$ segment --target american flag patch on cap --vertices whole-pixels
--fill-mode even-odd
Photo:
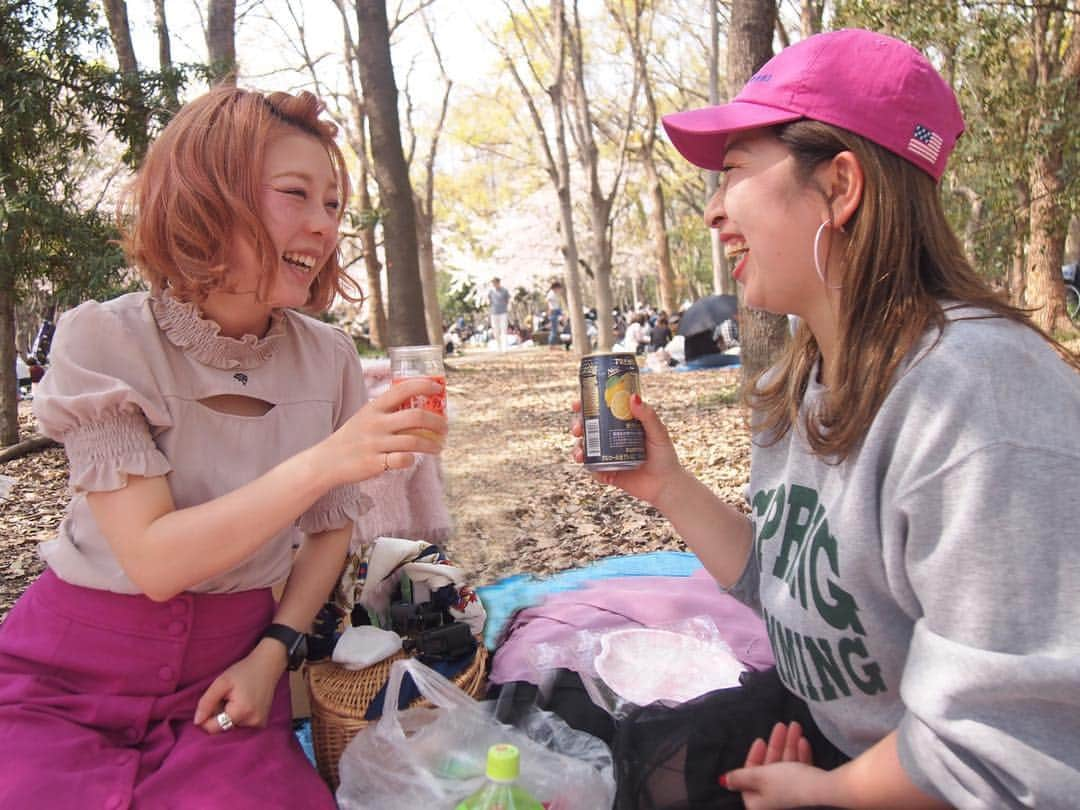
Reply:
[[[907,145],[907,149],[931,163],[936,163],[943,143],[942,139],[939,135],[921,124],[915,126],[913,134]]]

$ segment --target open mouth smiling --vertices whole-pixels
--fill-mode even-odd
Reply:
[[[316,257],[306,254],[291,252],[287,252],[281,255],[283,261],[297,268],[309,273],[313,271],[316,265],[317,261]]]

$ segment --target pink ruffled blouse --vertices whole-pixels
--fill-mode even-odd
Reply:
[[[56,537],[39,545],[40,555],[59,577],[75,585],[125,593],[139,592],[120,567],[87,506],[86,493],[122,489],[129,475],[166,476],[177,510],[203,503],[239,488],[291,456],[321,441],[355,413],[367,398],[360,361],[351,339],[339,329],[290,310],[275,311],[266,336],[246,335],[241,341],[223,336],[217,324],[202,318],[193,304],[179,302],[167,294],[155,299],[147,293],[133,293],[102,303],[90,301],[64,314],[59,320],[51,353],[52,365],[35,392],[34,409],[42,432],[64,444],[69,460],[72,501]],[[221,593],[269,586],[286,578],[300,536],[355,524],[373,503],[357,483],[330,490],[294,523],[240,565],[191,589],[196,592]],[[244,395],[273,405],[263,416],[237,416],[213,410],[200,401],[218,395]]]

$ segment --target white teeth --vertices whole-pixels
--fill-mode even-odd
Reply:
[[[316,264],[316,258],[308,255],[297,253],[288,252],[283,254],[282,258],[291,264],[298,265],[310,271]]]
[[[730,260],[739,258],[750,250],[744,245],[727,245],[724,249],[725,257]]]

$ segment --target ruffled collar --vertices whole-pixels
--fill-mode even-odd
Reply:
[[[257,368],[273,357],[275,346],[286,333],[286,317],[282,309],[272,311],[270,328],[262,338],[249,333],[240,339],[223,336],[217,323],[202,317],[195,303],[178,301],[167,291],[151,299],[152,311],[159,326],[169,340],[187,355],[200,363],[224,370]]]

